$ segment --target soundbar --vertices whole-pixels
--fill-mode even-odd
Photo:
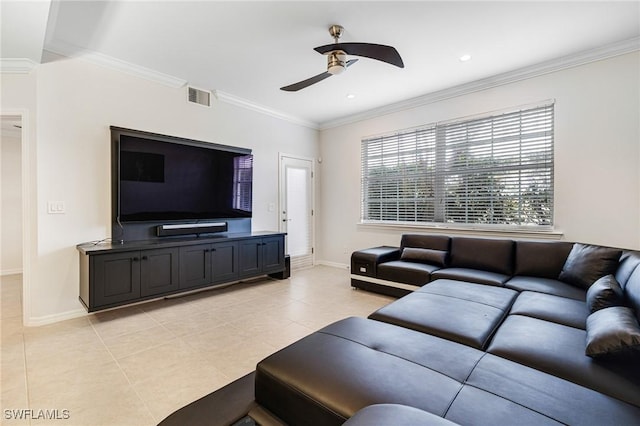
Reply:
[[[201,223],[168,224],[162,225],[158,225],[156,228],[156,235],[160,237],[163,236],[173,236],[180,235],[201,234],[221,232],[226,232],[228,228],[227,222],[203,222]]]

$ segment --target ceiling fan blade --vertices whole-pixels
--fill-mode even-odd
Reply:
[[[359,43],[336,43],[317,47],[313,49],[322,54],[325,54],[337,50],[343,51],[348,55],[360,56],[378,60],[394,65],[401,68],[404,68],[404,64],[399,54],[396,49],[390,46],[367,43]]]
[[[310,78],[288,86],[282,87],[281,90],[285,91],[289,91],[291,92],[300,90],[325,79],[333,75],[328,72],[325,72]],[[345,66],[348,67],[352,65],[358,61],[358,59],[353,59],[346,62]]]
[[[308,79],[289,85],[290,86],[281,87],[280,90],[286,91],[293,92],[297,91],[319,82],[333,75],[332,74],[325,72],[322,73]]]

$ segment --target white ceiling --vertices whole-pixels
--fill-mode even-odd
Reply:
[[[320,125],[346,116],[547,61],[558,59],[640,36],[640,2],[550,1],[533,2],[517,1],[486,2],[382,1],[280,1],[135,1],[88,2],[52,1],[43,49],[71,56],[94,53],[175,77],[203,89],[215,90]],[[341,41],[369,42],[392,45],[400,52],[405,64],[404,70],[365,57],[344,73],[297,92],[282,92],[279,88],[323,72],[326,68],[326,58],[314,51],[314,47],[331,43],[328,28],[332,23],[346,27]],[[473,56],[471,61],[461,62],[458,58],[465,53]],[[346,99],[348,93],[356,95],[355,99]]]

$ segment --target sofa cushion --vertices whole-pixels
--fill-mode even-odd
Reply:
[[[610,274],[599,279],[587,290],[586,297],[587,308],[592,312],[613,306],[622,306],[624,297],[622,289],[613,275]]]
[[[547,242],[525,241],[515,241],[515,268],[514,275],[533,276],[546,278],[557,279],[574,244],[567,242]]]
[[[446,251],[450,251],[450,237],[445,235],[410,234],[403,234],[401,238],[401,242],[400,246],[402,249],[406,247],[422,248]]]
[[[567,259],[559,276],[559,280],[576,286],[581,288],[588,289],[595,281],[604,276],[610,274],[615,274],[622,251],[623,250],[605,247],[575,243]]]
[[[369,318],[397,325],[468,345],[475,348],[484,348],[508,311],[517,293],[511,290],[497,287],[485,287],[468,283],[445,280],[438,280],[380,309],[369,316]]]
[[[421,286],[429,282],[431,273],[441,267],[435,265],[399,260],[379,264],[377,268],[377,278],[392,281],[419,286]]]
[[[531,409],[506,397],[497,395],[475,386],[465,385],[461,390],[446,414],[445,418],[460,424],[478,426],[512,425],[525,426],[543,426],[550,425],[559,426],[563,423],[555,421],[545,413]]]
[[[364,408],[359,411],[344,424],[344,426],[365,426],[388,425],[395,425],[436,426],[453,426],[457,424],[443,418],[416,408],[398,404],[376,404]]]
[[[435,270],[431,275],[431,280],[444,279],[463,281],[494,286],[502,286],[510,277],[504,274],[493,272],[475,269],[452,267]]]
[[[483,353],[456,343],[375,321],[359,318],[349,318],[328,326],[267,357],[256,366],[255,401],[272,412],[287,424],[309,424],[311,419],[318,425],[341,424],[361,409],[374,404],[385,403],[403,404],[443,416],[462,386],[461,382],[469,375]],[[456,363],[450,362],[452,353],[456,353]]]
[[[629,403],[640,407],[640,370],[632,360],[595,360],[585,355],[586,331],[538,319],[517,315],[509,315],[495,334],[487,352],[559,377]]]
[[[475,269],[509,275],[513,274],[514,241],[508,240],[477,238],[451,237],[450,267],[460,268]]]
[[[590,356],[594,358],[600,357],[623,356],[635,357],[635,361],[640,363],[640,326],[632,310],[628,307],[616,306],[599,310],[589,315],[587,322],[586,355]]]
[[[553,322],[585,330],[586,326],[586,321],[590,312],[586,307],[584,302],[577,300],[543,293],[527,291],[523,291],[517,298],[511,309],[510,314],[522,315]]]
[[[483,405],[474,404],[482,400],[462,399],[462,393],[469,388],[478,388],[513,402],[518,405],[543,415],[546,419],[539,419],[542,425],[551,420],[564,424],[575,425],[626,425],[637,424],[640,417],[640,408],[563,379],[508,360],[487,354],[478,364],[468,379],[465,387],[450,409],[446,418],[463,423],[460,419],[450,414],[461,404],[465,404],[476,418],[484,420],[487,411],[491,412],[497,407],[488,401]],[[519,417],[496,419],[493,425],[522,424]],[[464,424],[486,424],[485,422],[477,423],[472,417]],[[524,423],[531,424],[531,420]]]
[[[584,290],[557,280],[537,277],[521,276],[515,276],[503,284],[508,288],[514,289],[520,291],[532,291],[585,301],[586,291]]]
[[[514,300],[518,295],[516,292],[492,286],[482,286],[472,283],[460,281],[444,279],[439,279],[431,282],[416,291],[418,293],[426,293],[452,297],[457,299],[470,301],[483,304],[507,311]]]
[[[442,267],[447,264],[448,251],[408,247],[405,247],[402,251],[401,260],[426,263]]]

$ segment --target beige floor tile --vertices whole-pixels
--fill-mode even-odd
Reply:
[[[125,334],[139,331],[157,326],[159,323],[150,315],[137,306],[133,306],[90,315],[89,319],[95,330],[103,339]]]
[[[130,333],[102,339],[105,345],[114,358],[119,359],[169,343],[175,338],[175,334],[160,325],[154,327]]]
[[[324,326],[348,316],[365,316],[390,302],[392,298],[351,289],[348,270],[322,266],[292,272],[288,280],[258,279],[171,299],[160,299],[147,303],[89,315],[85,317],[40,327],[22,327],[21,276],[2,278],[0,295],[3,299],[3,313],[0,317],[2,367],[1,371],[2,407],[17,409],[69,410],[70,419],[56,420],[55,424],[76,425],[154,425],[177,409],[219,388],[253,370],[261,359]],[[3,424],[54,424],[50,421],[21,421],[3,420]]]
[[[158,371],[137,382],[134,386],[138,394],[157,422],[163,419],[174,411],[191,402],[229,383],[231,379],[203,359],[196,360],[192,358],[189,363]]]
[[[230,346],[210,354],[207,358],[207,363],[214,366],[215,368],[234,380],[243,376],[249,373],[255,369],[258,362],[268,356],[277,351],[277,348],[267,343],[254,339],[245,342],[239,345]]]

